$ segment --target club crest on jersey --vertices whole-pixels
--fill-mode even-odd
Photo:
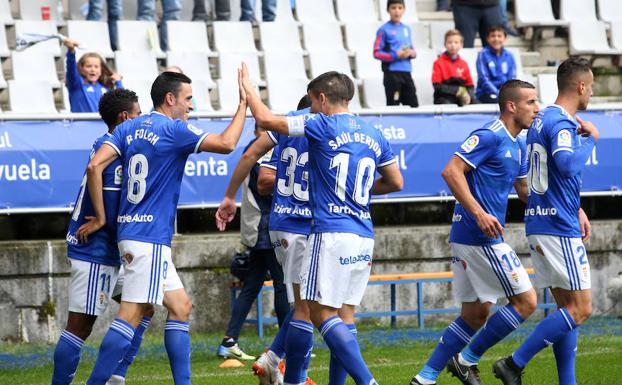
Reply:
[[[189,123],[188,122],[187,127],[191,132],[192,132],[197,135],[202,135],[203,133],[203,131],[199,128]]]
[[[133,261],[133,255],[127,253],[122,256],[122,262],[126,265],[130,265]]]
[[[121,185],[123,177],[123,175],[122,166],[120,165],[115,168],[114,177],[114,184],[117,185]]]
[[[286,249],[288,248],[288,241],[285,239],[281,239],[280,243],[283,248]]]
[[[102,291],[102,292],[99,293],[97,301],[100,306],[104,304],[106,300],[106,293]]]
[[[516,283],[520,282],[519,281],[519,276],[517,272],[515,271],[513,272],[512,273],[512,280]]]
[[[557,138],[557,145],[560,147],[571,147],[572,145],[572,141],[570,132],[567,130],[562,130],[558,133]]]
[[[461,146],[461,147],[466,153],[470,153],[478,144],[479,142],[479,138],[477,135],[473,135],[467,139]]]

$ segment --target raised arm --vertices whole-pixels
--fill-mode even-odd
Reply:
[[[102,174],[105,168],[113,161],[118,158],[118,154],[113,147],[105,144],[101,146],[90,161],[87,167],[87,184],[90,198],[92,202],[96,217],[84,217],[88,220],[80,227],[76,233],[80,241],[84,243],[88,240],[88,236],[102,228],[106,223],[106,218],[103,197],[103,183]]]
[[[397,162],[394,162],[388,165],[377,169],[380,175],[374,182],[371,191],[372,195],[382,195],[394,192],[401,191],[403,188],[404,181]]]
[[[485,211],[473,196],[470,190],[466,178],[464,174],[474,169],[455,154],[447,164],[441,174],[452,192],[455,198],[476,220],[479,227],[487,236],[497,238],[503,235],[503,228],[497,219]]]
[[[267,196],[273,193],[276,179],[276,170],[274,169],[262,166],[259,170],[259,173],[257,183],[257,190],[260,195]]]

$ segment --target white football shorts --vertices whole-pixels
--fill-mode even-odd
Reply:
[[[306,248],[308,243],[308,238],[306,235],[281,231],[270,231],[270,236],[272,244],[274,248],[277,260],[281,264],[284,275],[284,283],[287,289],[288,302],[293,303],[294,301],[293,284],[300,284],[300,273]]]
[[[477,246],[451,243],[452,263],[452,268],[454,275],[452,286],[455,301],[460,303],[467,302],[474,302],[478,300],[483,303],[487,302],[496,303],[498,299],[504,297],[508,298],[526,292],[532,288],[528,275],[520,260],[512,248],[505,243],[483,246]]]
[[[184,288],[171,258],[171,248],[165,245],[131,240],[122,240],[118,244],[123,263],[124,273],[124,279],[122,293],[122,300],[126,302],[141,303],[148,303],[162,305],[164,292]]]
[[[69,291],[69,303],[68,310],[72,312],[96,316],[100,315],[104,312],[108,305],[112,296],[117,281],[119,270],[119,266],[112,266],[70,258],[71,268],[71,279]]]
[[[335,308],[341,308],[343,304],[358,306],[360,304],[366,288],[370,274],[373,256],[374,239],[364,237],[350,233],[315,233],[310,235],[300,275],[300,287],[302,299],[318,302],[323,305]]]
[[[553,288],[560,288],[573,291],[591,289],[590,267],[586,251],[581,238],[572,238],[549,235],[529,235],[528,239],[530,251],[536,273],[535,282],[536,286],[540,288],[550,287]]]

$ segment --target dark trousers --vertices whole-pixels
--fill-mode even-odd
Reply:
[[[249,273],[244,281],[244,285],[233,308],[226,335],[237,339],[243,324],[264,282],[268,270],[273,281],[274,291],[274,305],[280,327],[290,309],[285,286],[283,282],[284,278],[282,268],[277,260],[273,249],[267,249],[265,250],[251,250],[250,259]]]
[[[230,8],[230,0],[214,0],[212,4],[216,20],[221,21],[226,21],[230,20],[231,13]],[[206,0],[194,0],[194,3],[192,15],[192,21],[208,21],[209,19],[207,12],[206,5]]]
[[[478,7],[454,4],[453,9],[454,20],[456,29],[460,30],[464,37],[464,48],[473,48],[476,33],[479,32],[480,37],[483,46],[487,45],[486,40],[487,32],[490,27],[502,25],[502,17],[499,5],[487,7]]]
[[[388,106],[401,104],[416,107],[419,105],[416,93],[416,89],[411,74],[408,72],[384,72],[383,82],[385,89],[385,94]]]

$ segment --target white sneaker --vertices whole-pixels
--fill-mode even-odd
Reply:
[[[105,385],[125,385],[125,378],[117,375],[112,375],[112,376]]]
[[[267,353],[263,353],[252,365],[252,369],[255,375],[259,376],[260,385],[283,385],[283,376],[279,370],[278,365],[272,365]]]

